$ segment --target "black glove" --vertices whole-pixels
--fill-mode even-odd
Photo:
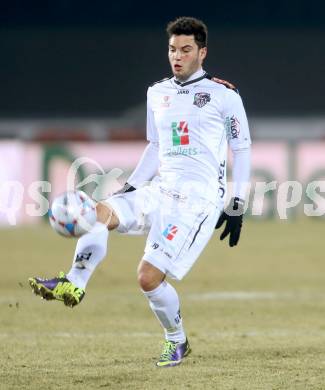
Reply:
[[[240,236],[243,218],[244,208],[244,200],[237,197],[232,198],[227,208],[223,212],[219,218],[215,228],[217,229],[221,227],[225,220],[226,222],[226,226],[219,239],[222,240],[230,234],[229,239],[229,246],[232,247],[238,244]]]
[[[137,189],[131,185],[130,184],[126,182],[122,188],[118,191],[113,194],[113,195],[125,193],[134,191],[135,190]]]

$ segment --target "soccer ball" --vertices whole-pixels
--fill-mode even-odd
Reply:
[[[69,191],[55,198],[49,210],[48,209],[49,220],[52,227],[57,233],[66,237],[79,237],[86,233],[94,226],[97,217],[96,212],[96,204],[87,194],[82,191]]]

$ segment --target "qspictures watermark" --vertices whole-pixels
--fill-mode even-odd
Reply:
[[[246,182],[246,200],[244,209],[248,215],[259,217],[263,215],[271,196],[273,201],[271,206],[279,218],[283,220],[288,219],[292,210],[299,207],[304,215],[312,217],[325,217],[325,180],[316,180],[305,184],[295,181],[286,181],[282,182],[272,181],[257,181],[252,184]],[[48,199],[53,187],[49,181],[34,181],[26,188],[20,181],[5,181],[0,184],[0,218],[6,223],[13,226],[17,224],[19,215],[23,213],[30,217],[41,217],[47,214],[50,206]],[[75,160],[70,167],[66,179],[66,191],[81,190],[87,185],[92,184],[92,193],[87,194],[97,202],[110,197],[113,192],[102,193],[101,183],[105,182],[107,186],[115,191],[122,185],[121,178],[125,173],[122,169],[114,168],[107,172],[94,160],[83,157]],[[186,198],[199,189],[196,182],[190,182],[180,189],[177,185],[177,191],[172,192],[171,200],[179,195]],[[78,182],[78,171],[81,166],[90,163],[95,165],[97,173],[92,173]],[[233,184],[229,181],[221,192],[224,196],[224,206],[226,207],[231,197]],[[214,188],[216,182],[212,181],[205,186],[208,188]],[[151,185],[150,181],[145,185]],[[180,208],[183,202],[179,202]],[[28,203],[24,200],[28,198]]]

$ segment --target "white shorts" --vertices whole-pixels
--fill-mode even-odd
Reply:
[[[179,193],[164,188],[158,183],[153,182],[150,186],[144,187],[132,192],[112,196],[106,201],[113,209],[120,221],[117,231],[126,234],[143,234],[148,233],[143,259],[147,261],[173,279],[181,280],[191,268],[207,244],[213,233],[220,214],[220,209],[210,201],[197,197],[183,196]]]

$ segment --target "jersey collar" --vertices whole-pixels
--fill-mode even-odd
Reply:
[[[175,77],[174,79],[174,82],[178,85],[182,87],[186,86],[199,81],[203,79],[207,76],[207,74],[201,67],[200,69],[191,75],[186,81],[182,82],[178,81]]]

